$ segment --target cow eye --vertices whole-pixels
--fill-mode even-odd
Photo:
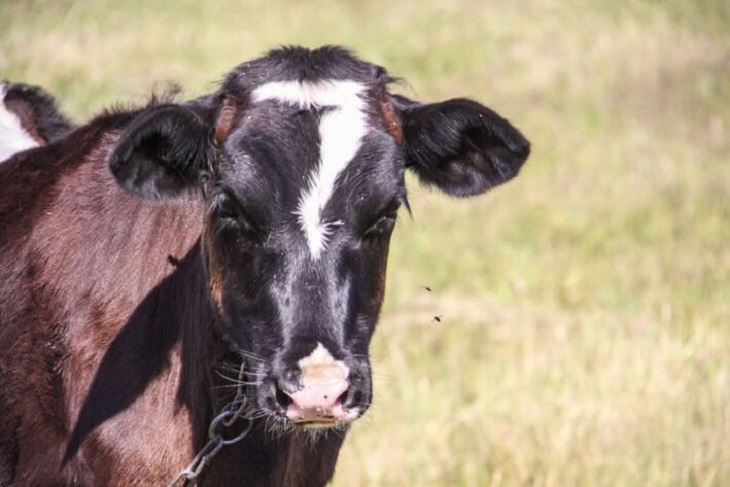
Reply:
[[[214,208],[219,224],[222,229],[237,229],[247,233],[256,234],[256,227],[252,224],[251,220],[242,207],[237,202],[234,198],[228,195],[221,195],[216,202]]]
[[[393,205],[389,205],[385,212],[371,224],[363,234],[363,238],[374,238],[389,234],[393,229],[397,219],[398,204]]]
[[[385,235],[389,233],[394,227],[397,217],[395,213],[384,215],[377,220],[368,228],[364,234],[364,238],[370,238]]]

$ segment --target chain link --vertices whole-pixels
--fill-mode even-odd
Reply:
[[[200,474],[222,447],[239,442],[249,434],[253,426],[253,419],[245,418],[248,424],[241,432],[232,438],[226,439],[218,430],[219,425],[225,428],[231,427],[248,410],[243,390],[245,367],[243,359],[238,375],[237,390],[234,399],[223,407],[219,413],[211,422],[208,432],[209,440],[187,467],[177,474],[167,487],[174,487],[181,479],[185,479],[184,486],[189,487],[195,485]]]

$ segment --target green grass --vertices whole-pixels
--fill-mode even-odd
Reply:
[[[340,486],[420,485],[509,486],[730,486],[730,90],[730,4],[723,0],[595,0],[457,1],[352,0],[212,2],[134,1],[127,2],[13,1],[0,3],[0,75],[49,87],[73,116],[81,120],[113,102],[140,101],[169,81],[181,84],[190,97],[210,90],[231,67],[278,44],[344,44],[409,81],[402,91],[426,101],[466,95],[480,100],[514,121],[534,143],[532,156],[518,179],[480,199],[455,201],[410,183],[414,218],[403,214],[392,245],[386,306],[373,347],[377,403],[347,439],[334,484]]]

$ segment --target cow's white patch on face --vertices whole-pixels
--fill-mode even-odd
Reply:
[[[266,83],[253,92],[253,102],[271,99],[305,108],[329,107],[331,109],[322,116],[319,127],[320,143],[320,157],[318,167],[310,177],[308,188],[301,195],[297,212],[301,226],[306,236],[312,258],[317,260],[326,247],[329,235],[339,222],[325,222],[322,218],[323,211],[334,191],[337,178],[353,159],[359,149],[363,137],[367,129],[364,102],[361,95],[365,90],[365,85],[352,81],[332,81],[312,82],[291,81]]]
[[[7,91],[7,84],[0,84],[0,162],[7,160],[14,154],[39,145],[22,127],[21,123],[18,117],[6,107],[4,101]]]
[[[309,379],[316,378],[319,379],[347,379],[349,372],[349,368],[345,365],[343,361],[335,359],[326,347],[318,342],[317,346],[311,354],[297,362],[302,372],[302,379]]]

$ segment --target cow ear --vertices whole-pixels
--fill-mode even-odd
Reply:
[[[109,160],[109,166],[118,183],[125,188],[141,196],[152,199],[164,199],[177,196],[186,189],[198,183],[200,176],[200,171],[207,167],[211,127],[201,117],[188,107],[177,105],[161,105],[145,110],[136,116],[121,137]]]
[[[464,197],[480,194],[514,177],[529,155],[530,145],[527,139],[505,119],[490,109],[478,103],[465,99],[455,99],[433,104],[420,104],[399,96],[393,96],[393,103],[401,123],[406,166],[415,172],[422,182],[436,186],[447,194]]]

